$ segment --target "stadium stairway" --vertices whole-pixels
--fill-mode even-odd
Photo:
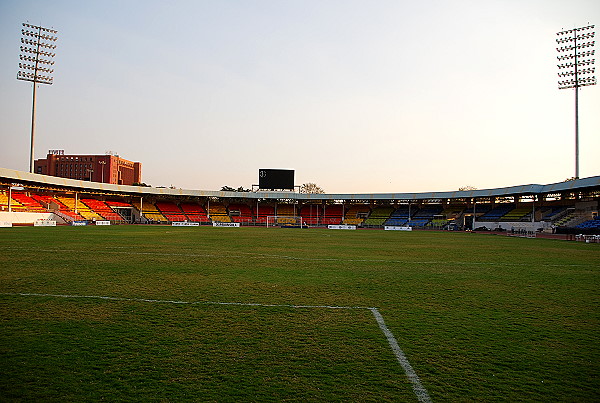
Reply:
[[[294,216],[298,215],[299,212],[296,205],[291,204],[278,204],[276,207],[276,215],[279,216]]]
[[[386,220],[389,219],[394,210],[394,208],[390,206],[379,206],[372,209],[370,214],[368,218],[364,221],[363,225],[366,227],[378,227],[383,226]]]
[[[80,200],[76,200],[73,198],[63,196],[59,196],[55,199],[59,201],[72,212],[75,212],[85,220],[103,220],[104,218],[92,210],[84,203]]]
[[[254,218],[252,212],[252,211],[248,205],[240,203],[234,203],[229,205],[227,209],[229,215],[234,222],[244,224],[249,224],[254,222]]]
[[[363,205],[352,205],[346,212],[343,220],[343,224],[350,225],[354,225],[361,226],[365,219],[369,214],[371,210],[369,205],[361,204]]]
[[[532,212],[531,208],[515,208],[507,213],[502,217],[501,221],[509,221],[513,222],[522,221],[531,221],[531,212]]]
[[[56,213],[67,222],[77,221],[81,221],[85,219],[81,215],[77,214],[66,205],[57,198],[46,194],[32,194],[31,197],[36,200],[42,205],[47,206],[48,210],[54,211]]]
[[[45,213],[49,211],[42,206],[40,202],[31,197],[25,193],[21,192],[12,192],[12,199],[18,202],[24,207],[25,211],[32,212],[36,212]]]
[[[419,207],[413,206],[410,207],[406,206],[402,206],[395,209],[392,213],[390,217],[385,221],[384,225],[389,226],[405,226],[408,222],[410,217],[408,215],[413,216],[417,211]]]
[[[191,222],[207,223],[211,221],[208,219],[206,211],[202,206],[197,203],[189,202],[184,202],[179,205],[181,209]]]
[[[208,210],[209,215],[210,219],[214,222],[232,222],[231,218],[228,214],[226,207],[221,203],[210,203]]]
[[[167,218],[162,215],[155,205],[149,202],[144,202],[142,206],[139,201],[134,201],[132,204],[140,213],[144,218],[150,222],[168,222]]]
[[[155,204],[156,207],[160,212],[168,221],[173,222],[181,222],[188,221],[188,218],[180,208],[178,205],[173,202],[169,201],[157,201]]]
[[[425,227],[433,220],[435,216],[440,216],[443,209],[441,205],[439,206],[428,206],[424,208],[419,209],[413,216],[410,222],[410,226],[417,227]]]
[[[106,220],[117,222],[124,222],[123,218],[118,214],[113,211],[105,202],[96,199],[86,198],[80,200],[86,205],[95,213],[102,217]]]

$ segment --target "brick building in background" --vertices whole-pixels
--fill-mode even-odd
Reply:
[[[52,176],[89,181],[114,184],[129,185],[142,182],[141,173],[141,162],[134,162],[121,158],[117,155],[65,155],[63,150],[50,150],[46,158],[35,160],[34,165],[35,173]]]

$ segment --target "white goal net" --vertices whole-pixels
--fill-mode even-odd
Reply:
[[[278,215],[274,216],[268,216],[266,222],[266,227],[294,227],[303,228],[305,225],[303,221],[301,216],[285,216]]]

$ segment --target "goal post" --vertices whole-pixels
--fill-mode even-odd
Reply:
[[[288,216],[277,215],[273,216],[267,216],[266,224],[267,228],[270,227],[292,227],[303,228],[305,225],[301,216]]]

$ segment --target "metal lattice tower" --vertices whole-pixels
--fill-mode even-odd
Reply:
[[[55,35],[58,31],[40,26],[23,23],[22,36],[21,40],[19,70],[16,79],[33,82],[33,93],[31,127],[30,168],[30,172],[34,173],[34,149],[35,127],[36,95],[36,90],[37,84],[46,84],[51,85],[53,82],[53,59],[55,55],[53,52],[56,47],[54,43],[58,39]]]
[[[560,71],[558,75],[561,80],[557,81],[559,89],[575,88],[575,178],[579,178],[579,99],[578,95],[580,87],[594,85],[597,83],[594,66],[595,62],[595,42],[593,39],[595,35],[594,25],[587,26],[558,32],[556,41],[559,46],[557,50],[560,54],[556,57],[560,63],[558,67]]]

